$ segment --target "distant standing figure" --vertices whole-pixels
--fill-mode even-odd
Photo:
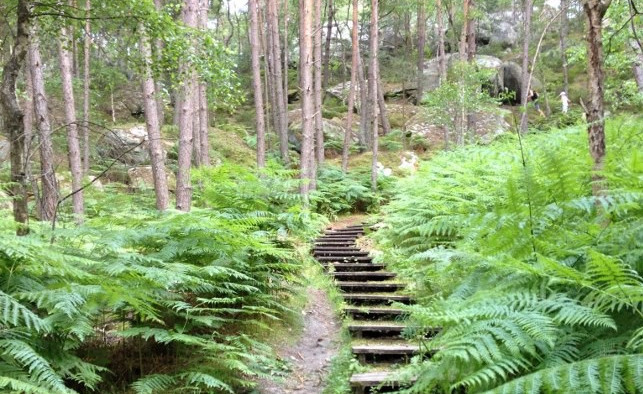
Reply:
[[[564,91],[560,93],[560,95],[562,106],[562,113],[566,113],[565,114],[568,112],[569,106],[570,101],[565,92]]]
[[[539,99],[539,94],[535,91],[530,89],[528,92],[528,99],[534,102],[534,106],[541,116],[545,116],[541,109],[540,110]]]

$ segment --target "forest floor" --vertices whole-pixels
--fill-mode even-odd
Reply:
[[[307,288],[308,302],[302,313],[304,315],[303,328],[301,335],[297,342],[277,349],[277,353],[282,360],[288,361],[291,365],[292,369],[289,375],[279,382],[264,380],[258,382],[258,392],[262,394],[317,394],[323,391],[325,379],[333,357],[339,348],[339,340],[341,323],[335,314],[332,304],[327,293],[323,290],[312,288]]]

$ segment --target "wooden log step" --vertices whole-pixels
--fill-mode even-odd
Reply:
[[[411,297],[406,295],[392,294],[384,294],[362,293],[345,293],[341,295],[345,301],[349,303],[354,305],[375,304],[391,304],[396,302],[406,304],[410,304],[412,301]]]
[[[365,333],[374,333],[392,335],[397,336],[401,335],[402,331],[406,328],[406,325],[402,323],[393,321],[378,321],[374,322],[364,321],[357,321],[348,325],[348,329],[350,333],[361,335]]]
[[[355,243],[355,241],[317,241],[314,247],[340,247],[345,246],[350,247],[354,247]]]
[[[363,251],[343,251],[339,250],[341,251],[314,251],[314,255],[317,256],[333,257],[338,256],[342,257],[346,256],[349,257],[353,257],[368,256],[369,252]]]
[[[325,236],[317,239],[317,242],[332,241],[354,241],[359,237],[351,236]]]
[[[339,234],[350,233],[363,233],[366,231],[362,228],[346,228],[342,229],[333,229],[327,230],[323,233],[328,234],[336,234],[341,233]]]
[[[337,286],[344,292],[392,292],[403,289],[407,286],[404,283],[392,282],[337,282]]]
[[[333,267],[335,272],[352,272],[359,271],[366,272],[364,271],[372,272],[381,270],[385,268],[385,264],[365,263],[327,263],[320,263],[325,269],[329,269],[329,267]]]
[[[336,256],[338,257],[330,256],[319,256],[315,259],[321,262],[371,262],[373,258],[366,256],[357,256],[353,257],[349,256]]]
[[[398,276],[394,273],[381,271],[377,272],[369,271],[351,271],[347,272],[333,272],[332,275],[336,280],[341,281],[382,281],[392,279]]]
[[[361,252],[362,250],[356,247],[348,247],[326,246],[322,246],[320,247],[314,247],[313,249],[313,253],[320,252],[331,252],[335,251],[350,252]]]
[[[358,394],[365,393],[366,389],[379,387],[388,389],[393,388],[402,388],[402,383],[395,378],[395,372],[391,371],[378,371],[376,372],[370,372],[355,374],[352,375],[350,379],[350,385]],[[409,384],[413,383],[417,380],[412,378]]]
[[[344,312],[348,315],[355,319],[368,319],[372,320],[391,319],[401,318],[405,313],[402,309],[390,307],[361,307],[349,306],[344,308]]]
[[[353,345],[351,348],[353,354],[360,355],[406,355],[410,356],[419,352],[419,346],[406,343],[402,341],[394,341],[398,343],[380,343],[376,342],[357,345]]]

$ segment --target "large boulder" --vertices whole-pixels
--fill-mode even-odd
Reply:
[[[514,104],[520,102],[520,98],[522,94],[522,67],[516,63],[510,62],[504,62],[500,69],[498,81],[499,81],[498,92],[514,93],[514,97],[508,101]],[[542,86],[541,82],[532,76],[531,85],[533,90],[540,90]]]
[[[137,125],[130,128],[124,129],[116,129],[106,134],[98,146],[98,152],[102,157],[117,160],[123,164],[135,166],[141,165],[149,162],[148,138],[146,130],[144,125]]]
[[[0,210],[11,210],[12,208],[12,202],[8,195],[6,194],[1,190],[0,191]]]
[[[518,19],[514,20],[511,10],[489,14],[478,23],[477,40],[478,44],[485,44],[494,45],[504,49],[515,47],[518,43],[520,36],[520,28]]]
[[[4,136],[0,135],[0,163],[3,163],[9,160],[10,148],[10,146],[9,142]]]
[[[291,110],[289,114],[288,136],[289,142],[297,152],[301,152],[302,136],[302,121],[301,110]],[[322,126],[324,135],[324,139],[326,142],[333,141],[339,143],[344,140],[345,128],[345,123],[340,119],[335,118],[331,119],[322,119]],[[357,133],[353,132],[352,134],[354,142],[357,142]]]

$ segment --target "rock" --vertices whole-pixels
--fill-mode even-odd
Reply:
[[[294,110],[289,112],[289,121],[292,119],[288,126],[289,142],[297,152],[301,152],[302,132],[302,125],[301,110]],[[343,144],[345,128],[340,119],[335,118],[333,119],[322,119],[322,125],[325,141],[338,141]],[[357,133],[352,133],[354,143],[357,142]],[[294,112],[299,111],[299,113]]]
[[[492,45],[496,45],[504,49],[514,47],[518,42],[520,35],[519,21],[514,22],[511,10],[489,14],[478,23],[478,30],[476,34],[478,43],[483,45],[487,44]]]
[[[98,153],[103,157],[117,160],[122,163],[129,165],[139,165],[149,162],[149,154],[147,138],[147,133],[144,125],[137,125],[127,129],[116,129],[106,134],[98,147]]]
[[[498,92],[504,91],[507,92],[515,92],[515,97],[511,100],[507,100],[513,104],[519,103],[522,92],[522,67],[516,63],[510,62],[504,62],[500,70],[498,81],[499,81]],[[532,89],[539,90],[543,87],[540,81],[532,77],[531,86],[532,84]]]
[[[2,163],[9,160],[10,149],[10,145],[9,142],[4,136],[0,135],[0,163]]]
[[[89,183],[90,181],[91,183],[91,187],[95,188],[95,189],[100,191],[104,191],[104,187],[101,181],[94,176],[88,176]]]
[[[401,170],[406,171],[413,173],[417,170],[418,166],[419,159],[415,152],[409,151],[405,152],[401,159],[401,164],[397,167]]]
[[[129,168],[127,172],[128,176],[128,182],[130,187],[138,189],[150,189],[154,187],[154,181],[153,174],[151,166],[139,166],[137,167]],[[169,190],[175,190],[176,184],[176,180],[175,176],[173,172],[168,171],[166,174],[168,186]]]
[[[348,97],[350,89],[351,83],[349,80],[331,87],[327,88],[326,94],[339,100],[343,103],[347,105],[348,103]],[[360,90],[359,85],[356,87],[355,98],[355,105],[358,109],[360,105]]]

